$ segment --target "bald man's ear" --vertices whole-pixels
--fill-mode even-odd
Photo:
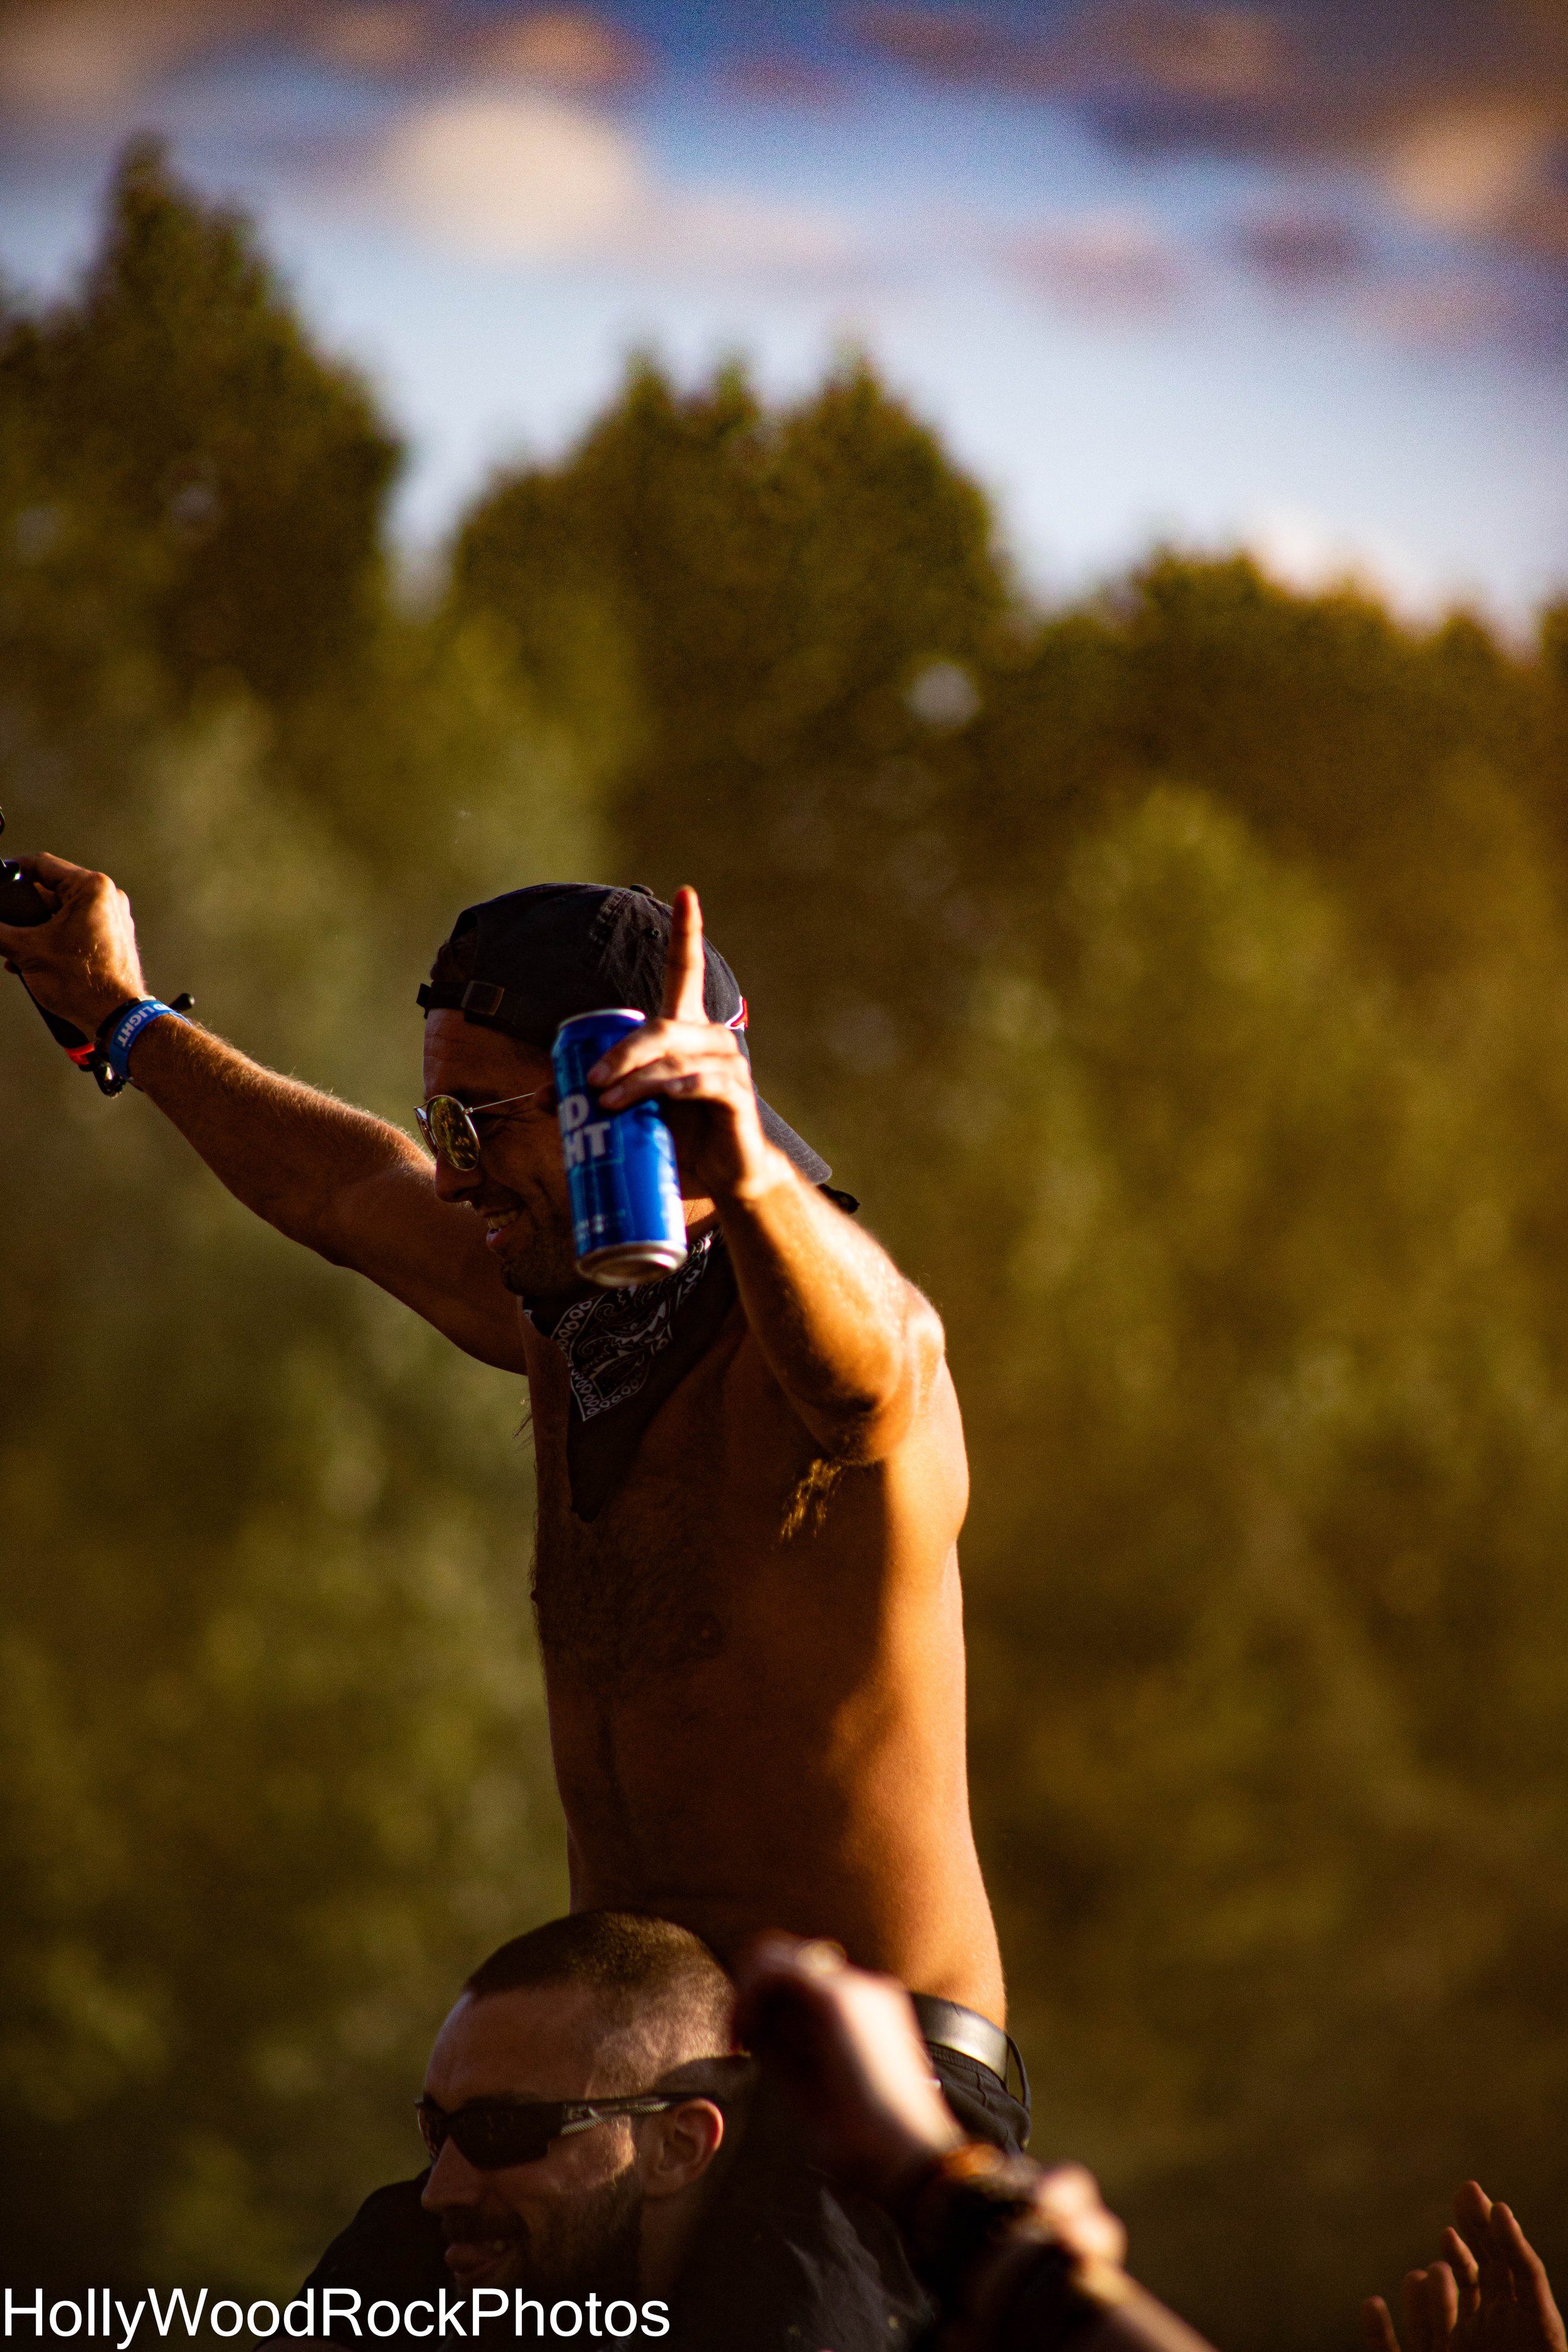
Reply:
[[[673,2196],[695,2183],[709,2168],[722,2144],[725,2127],[722,2112],[713,2101],[695,2096],[640,2122],[637,2129],[637,2166],[646,2198],[654,2199]]]

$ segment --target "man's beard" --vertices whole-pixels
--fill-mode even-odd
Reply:
[[[450,2210],[443,2218],[447,2242],[510,2240],[512,2250],[506,2265],[505,2284],[547,2302],[565,2298],[581,2302],[591,2290],[606,2299],[636,2299],[639,2291],[639,2250],[642,2190],[636,2168],[632,2167],[594,2192],[562,2201],[543,2231],[518,2214],[487,2215],[479,2209]]]
[[[531,1235],[531,1247],[514,1260],[502,1259],[501,1281],[510,1293],[523,1299],[558,1297],[580,1287],[583,1279],[576,1267],[570,1224],[563,1232],[535,1225]]]

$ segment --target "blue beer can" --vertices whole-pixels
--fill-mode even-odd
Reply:
[[[615,1114],[605,1113],[586,1084],[586,1074],[605,1052],[647,1017],[638,1010],[611,1009],[584,1013],[562,1023],[552,1047],[559,1123],[573,1217],[574,1257],[579,1273],[605,1287],[625,1287],[658,1280],[682,1265],[689,1254],[673,1140],[658,1104],[647,1099]]]

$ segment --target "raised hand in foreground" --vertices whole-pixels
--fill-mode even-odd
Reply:
[[[944,2352],[1048,2352],[1070,2342],[1083,2352],[1210,2352],[1203,2339],[1131,2280],[1121,2267],[1126,2232],[1104,2206],[1092,2176],[1077,2165],[1047,2170],[966,2139],[934,2082],[908,1995],[895,1980],[850,1967],[836,1945],[771,1935],[756,1939],[738,1969],[737,2039],[776,2071],[799,2105],[817,2161],[832,2175],[879,2200],[897,2220],[917,2273],[937,2300],[940,2316],[930,2344]]]
[[[1544,2267],[1507,2204],[1494,2203],[1474,2180],[1464,2183],[1453,2200],[1457,2225],[1444,2230],[1441,2259],[1406,2274],[1403,2286],[1407,2352],[1568,2352],[1568,2342]],[[1363,2305],[1363,2334],[1370,2352],[1400,2352],[1398,2337],[1384,2300],[1374,2295]]]

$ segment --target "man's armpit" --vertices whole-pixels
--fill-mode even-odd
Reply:
[[[831,1496],[850,1465],[839,1459],[819,1453],[811,1462],[786,1497],[780,1535],[786,1542],[803,1535],[816,1537],[825,1529]]]

